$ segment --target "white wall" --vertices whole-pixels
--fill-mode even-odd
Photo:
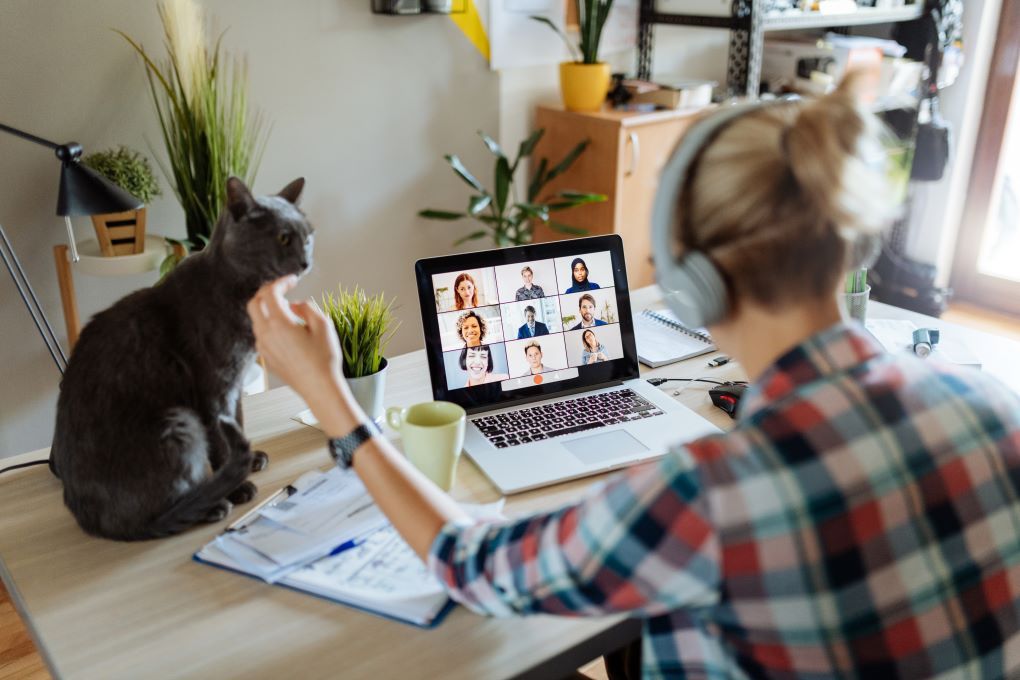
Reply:
[[[440,16],[392,17],[371,15],[368,0],[220,0],[204,3],[220,27],[228,27],[224,46],[248,55],[251,99],[274,125],[255,187],[257,193],[273,193],[299,174],[308,178],[302,206],[317,229],[315,270],[298,285],[297,296],[316,295],[340,281],[397,296],[403,325],[389,352],[398,353],[421,346],[420,320],[413,276],[415,258],[445,253],[468,226],[420,220],[415,213],[423,207],[454,208],[466,204],[467,191],[441,158],[444,153],[456,152],[471,166],[487,167],[489,159],[474,130],[498,130],[498,79],[448,18]],[[112,28],[122,29],[162,55],[162,37],[155,2],[47,0],[6,0],[0,25],[0,121],[55,141],[77,140],[89,151],[122,143],[164,157],[141,63]],[[54,216],[59,165],[48,150],[0,133],[0,219],[62,341],[66,341],[51,248],[64,240],[62,220]],[[59,376],[6,274],[0,276],[0,457],[47,446],[51,439]],[[80,312],[85,320],[123,295],[155,280],[155,273],[120,279],[76,276]],[[149,230],[182,237],[183,215],[164,180],[165,196],[150,205]],[[93,237],[87,218],[75,222],[79,240]]]

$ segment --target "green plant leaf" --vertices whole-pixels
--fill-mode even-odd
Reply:
[[[547,223],[552,229],[558,232],[573,235],[587,235],[589,232],[585,229],[572,226],[551,220]]]
[[[548,18],[543,16],[531,15],[531,19],[547,25],[558,35],[562,38],[568,50],[575,61],[581,61],[581,54],[561,28],[554,23]]]
[[[511,169],[508,161],[505,156],[501,156],[497,161],[495,171],[495,182],[496,188],[495,205],[495,209],[498,214],[502,215],[505,208],[510,186],[512,179]]]
[[[544,134],[545,130],[541,128],[534,132],[519,145],[518,154],[511,167],[511,173],[516,172],[518,165],[521,160],[529,157],[534,150],[537,144]]]
[[[520,212],[528,217],[538,219],[544,222],[548,220],[549,216],[549,209],[547,206],[540,204],[517,203],[514,207],[520,210]]]
[[[587,147],[591,141],[588,138],[579,143],[555,166],[549,172],[546,178],[546,183],[567,170]]]
[[[488,193],[481,184],[463,164],[461,160],[455,155],[446,155],[445,158],[455,172],[467,183],[481,193]]]
[[[427,209],[419,211],[418,215],[423,218],[440,220],[446,220],[451,221],[461,219],[470,216],[464,213],[463,213],[430,209]]]
[[[529,185],[527,198],[529,202],[533,202],[547,181],[545,177],[548,161],[543,156],[540,160]]]
[[[468,213],[472,216],[476,216],[491,204],[492,198],[489,194],[480,195],[472,196],[469,201]]]
[[[454,241],[453,245],[456,246],[460,245],[468,241],[483,238],[488,235],[488,232],[484,230],[478,230],[467,235]]]
[[[478,133],[486,145],[493,154],[500,158],[505,157],[505,154],[499,144],[492,138],[483,131],[479,130]]]

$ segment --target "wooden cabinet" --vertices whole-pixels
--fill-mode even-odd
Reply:
[[[624,241],[628,278],[632,289],[654,283],[654,270],[651,258],[651,211],[660,173],[682,134],[693,121],[698,112],[689,110],[646,113],[607,111],[588,113],[569,112],[557,107],[539,106],[536,115],[536,127],[546,129],[532,160],[546,157],[553,166],[583,139],[590,139],[590,145],[567,172],[551,181],[544,191],[574,190],[603,193],[609,198],[606,202],[581,206],[553,214],[553,220],[584,229],[591,235],[619,233]],[[535,229],[535,241],[550,241],[569,237],[540,224]]]

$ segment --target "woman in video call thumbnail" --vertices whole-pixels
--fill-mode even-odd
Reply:
[[[608,359],[605,346],[597,340],[595,333],[589,329],[582,334],[582,364],[586,365],[609,360]]]
[[[585,262],[582,258],[578,257],[573,260],[571,264],[572,276],[572,285],[564,291],[567,294],[598,289],[601,287],[596,283],[589,281],[588,276],[589,272]]]
[[[461,352],[459,363],[461,369],[466,371],[467,375],[466,387],[502,381],[508,379],[510,375],[493,373],[494,363],[490,347],[486,345],[475,347],[465,347]]]
[[[464,341],[466,347],[475,347],[480,346],[485,337],[487,330],[487,321],[474,311],[469,311],[460,316],[457,320],[456,325],[457,334],[460,339]]]
[[[454,284],[455,304],[455,310],[461,310],[479,306],[479,301],[477,287],[473,278],[468,273],[461,273],[456,279]]]

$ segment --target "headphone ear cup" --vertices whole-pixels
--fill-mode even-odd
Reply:
[[[717,267],[700,251],[691,251],[659,277],[660,286],[663,288],[664,300],[669,308],[683,325],[693,329],[713,324],[725,318],[729,310],[727,299],[725,282]]]

